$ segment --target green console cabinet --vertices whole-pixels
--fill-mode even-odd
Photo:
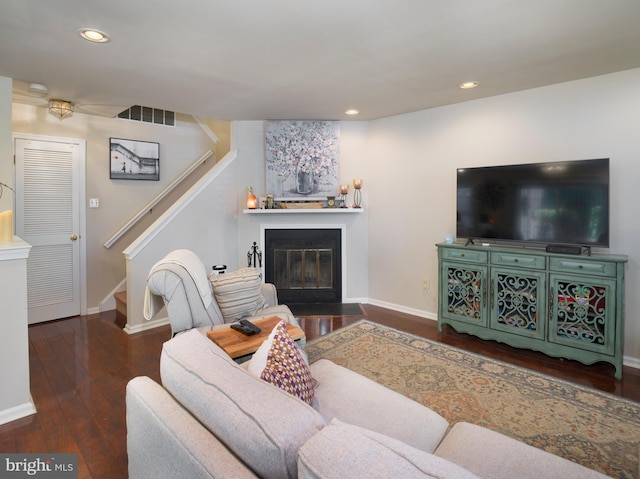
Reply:
[[[474,335],[483,339],[499,341],[515,347],[536,350],[552,356],[578,360],[586,365],[604,361],[614,365],[616,378],[621,379],[624,335],[624,267],[628,257],[619,255],[571,255],[548,253],[544,250],[455,244],[438,244],[439,286],[438,329],[449,323],[456,331]]]

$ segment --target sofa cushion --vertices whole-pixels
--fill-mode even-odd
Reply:
[[[266,382],[254,377],[230,358],[224,351],[196,330],[191,330],[168,341],[164,344],[161,356],[160,369],[163,385],[179,402],[259,476],[269,478],[296,477],[296,452],[307,440],[325,426],[326,422],[313,408],[291,395]]]
[[[310,368],[314,377],[318,382],[314,395],[313,407],[328,421],[335,418],[347,423],[363,427],[387,435],[426,452],[433,452],[448,430],[449,424],[442,416],[415,401],[381,385],[365,377],[325,359],[321,359],[311,364]]]
[[[477,479],[476,475],[451,462],[407,445],[399,441],[375,432],[344,423],[334,419],[331,424],[314,436],[298,451],[298,477],[302,479],[320,479],[354,477],[381,478],[400,478]]]
[[[248,365],[247,369],[251,374],[264,380],[295,396],[309,404],[312,402],[315,384],[310,370],[305,359],[291,337],[284,321],[280,321],[273,329],[267,338],[256,352]]]
[[[256,268],[243,268],[233,272],[217,275],[209,275],[214,295],[226,323],[233,322],[245,317],[253,316],[266,305],[262,292],[262,274],[260,269]]]
[[[473,424],[461,422],[455,425],[436,450],[434,454],[460,465],[482,477],[498,477],[508,479],[527,479],[550,478],[575,479],[604,479],[606,476],[573,462],[503,435],[497,432]]]

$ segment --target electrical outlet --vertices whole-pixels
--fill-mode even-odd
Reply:
[[[428,279],[423,279],[422,282],[422,288],[425,290],[430,290],[430,280]]]

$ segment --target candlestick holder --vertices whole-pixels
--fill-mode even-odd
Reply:
[[[361,208],[362,195],[361,191],[363,183],[363,179],[354,179],[353,181],[354,193],[354,208]]]
[[[256,242],[254,241],[247,254],[248,263],[248,267],[253,267],[255,268],[262,267],[262,252]]]
[[[349,186],[348,184],[344,184],[340,185],[340,194],[341,208],[347,208],[347,198]]]

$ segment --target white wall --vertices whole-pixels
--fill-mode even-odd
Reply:
[[[257,197],[266,195],[264,144],[264,121],[252,121],[234,122],[232,129],[232,149],[237,148],[240,172],[238,188],[238,266],[246,266],[246,254],[254,241],[260,244],[260,224],[272,225],[276,224],[298,226],[302,224],[306,226],[315,225],[323,227],[346,225],[346,245],[347,253],[345,302],[366,299],[368,295],[368,279],[369,275],[368,260],[368,222],[369,214],[366,189],[368,164],[367,145],[368,126],[366,122],[341,122],[340,130],[340,183],[352,183],[353,178],[364,178],[365,190],[363,197],[364,214],[289,214],[255,215],[243,214],[242,209],[246,208],[246,187],[251,185]]]
[[[636,247],[640,233],[640,221],[637,211],[640,167],[640,68],[629,71],[499,96],[373,121],[369,126],[368,206],[371,212],[369,220],[369,295],[371,300],[424,311],[426,316],[437,318],[437,254],[435,246],[448,233],[455,234],[456,169],[460,167],[597,158],[611,158],[611,228],[609,253],[628,254],[629,262],[626,268],[626,318],[625,359],[640,361],[640,323],[636,320],[640,309],[640,274],[639,270],[640,254]],[[431,292],[422,290],[422,279],[430,279]]]

